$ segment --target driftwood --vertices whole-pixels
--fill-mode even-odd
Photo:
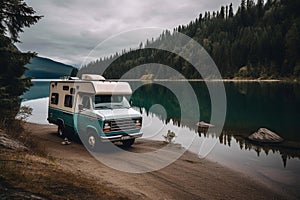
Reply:
[[[214,127],[214,125],[207,123],[203,121],[201,121],[196,124],[198,127],[204,128],[207,128]]]
[[[256,142],[267,143],[278,143],[283,141],[284,139],[280,137],[280,136],[273,132],[265,128],[260,128],[259,130],[248,137],[248,139],[249,139]]]

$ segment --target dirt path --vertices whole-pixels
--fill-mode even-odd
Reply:
[[[76,173],[80,173],[110,187],[115,191],[120,193],[127,197],[134,199],[138,198],[141,199],[283,199],[272,191],[247,177],[210,161],[200,159],[195,155],[189,152],[185,152],[177,161],[166,167],[158,171],[140,174],[136,174],[121,172],[106,166],[92,157],[82,144],[74,142],[70,145],[61,145],[62,139],[56,136],[56,126],[31,124],[27,124],[26,129],[32,133],[44,145],[46,149],[60,164],[64,168]],[[161,148],[163,144],[157,141],[138,140],[129,151],[142,152],[151,151]],[[152,163],[145,163],[151,165]]]

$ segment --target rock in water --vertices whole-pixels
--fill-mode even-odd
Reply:
[[[248,139],[249,139],[253,141],[265,143],[278,143],[283,141],[284,139],[280,137],[280,136],[275,133],[271,131],[266,128],[260,128],[259,130],[248,137]]]

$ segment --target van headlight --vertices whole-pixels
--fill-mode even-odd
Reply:
[[[137,119],[136,118],[135,123],[136,128],[141,128],[141,119]]]
[[[111,131],[111,127],[109,122],[106,122],[104,123],[103,132],[110,132]]]

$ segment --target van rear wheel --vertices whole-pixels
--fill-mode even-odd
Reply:
[[[122,141],[124,147],[130,147],[134,144],[135,140],[135,138],[131,139]]]
[[[60,137],[64,137],[65,133],[64,135],[64,129],[62,125],[60,125],[58,126],[57,135]]]

